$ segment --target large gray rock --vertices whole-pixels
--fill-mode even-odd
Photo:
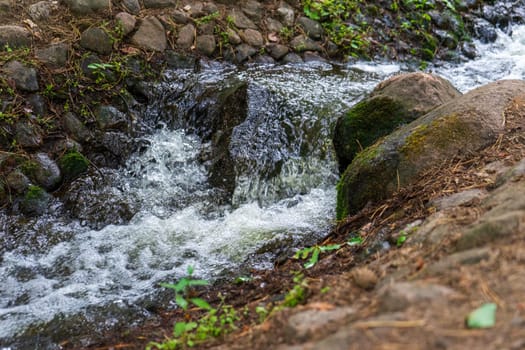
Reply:
[[[61,67],[65,66],[68,60],[70,49],[69,45],[65,43],[57,43],[46,47],[35,50],[35,55],[37,59],[46,64],[55,67]]]
[[[65,4],[69,6],[74,13],[79,15],[83,15],[93,13],[91,12],[107,9],[109,9],[110,5],[110,0],[62,0]]]
[[[247,44],[241,44],[236,47],[236,54],[235,56],[236,62],[241,63],[245,61],[256,54],[259,51],[253,47]]]
[[[111,38],[106,31],[101,28],[97,27],[89,28],[82,33],[80,39],[80,44],[83,48],[99,53],[103,55],[107,55],[111,53],[113,48],[113,44]]]
[[[166,49],[167,45],[167,41],[166,34],[164,28],[159,20],[155,17],[145,17],[139,25],[138,29],[131,39],[131,43],[142,49],[162,52]]]
[[[14,49],[22,47],[27,47],[31,46],[31,34],[28,30],[23,27],[11,25],[0,26],[0,47],[8,47]]]
[[[277,9],[277,13],[281,22],[286,26],[291,28],[294,24],[295,18],[295,14],[294,9],[290,5],[283,1],[282,1]]]
[[[337,120],[333,140],[334,146],[339,163],[340,172],[342,173],[361,149],[369,146],[381,137],[385,136],[401,125],[412,121],[444,103],[462,95],[451,83],[441,77],[425,73],[418,72],[398,75],[378,84],[368,97],[358,103]]]
[[[11,61],[5,65],[4,69],[7,76],[15,82],[16,88],[25,91],[33,92],[39,90],[38,78],[36,69],[27,67],[18,61]]]
[[[246,15],[255,21],[260,21],[263,15],[264,9],[263,5],[259,2],[254,0],[249,0],[243,5],[242,10]]]
[[[370,201],[377,201],[414,182],[425,171],[457,156],[468,156],[492,144],[503,131],[507,119],[506,112],[514,98],[525,94],[525,81],[517,80],[505,80],[489,84],[476,89],[441,106],[407,125],[401,127],[383,139],[358,154],[345,171],[338,185],[337,200],[337,218],[341,219],[350,214],[357,212]]]

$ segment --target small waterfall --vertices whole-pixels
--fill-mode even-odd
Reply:
[[[212,280],[225,272],[238,270],[241,265],[262,268],[271,267],[274,253],[269,247],[287,249],[313,242],[327,232],[333,221],[337,172],[331,142],[331,134],[337,115],[366,95],[378,82],[405,68],[392,64],[360,63],[344,66],[325,64],[290,66],[251,67],[244,70],[223,66],[195,73],[186,71],[168,72],[164,82],[155,87],[156,97],[143,112],[143,148],[129,159],[125,167],[117,170],[101,169],[105,180],[98,183],[96,177],[78,180],[95,183],[96,190],[108,197],[109,210],[117,210],[117,203],[124,203],[133,214],[130,222],[110,224],[93,230],[82,220],[72,220],[59,212],[35,219],[0,215],[0,344],[46,322],[102,308],[116,310],[115,318],[127,318],[128,322],[147,313],[140,302],[154,295],[158,282],[175,280],[184,275],[188,265],[193,265],[200,277]],[[247,117],[233,128],[228,150],[235,165],[235,187],[228,201],[222,199],[223,194],[209,182],[208,169],[201,159],[213,140],[206,139],[196,126],[214,101],[206,93],[230,88],[239,82],[247,85]],[[514,37],[501,36],[494,45],[479,45],[481,56],[476,60],[459,65],[442,65],[431,70],[448,78],[463,91],[496,79],[524,77],[525,27],[514,28]],[[97,206],[95,191],[92,205]],[[130,315],[132,309],[140,310]]]

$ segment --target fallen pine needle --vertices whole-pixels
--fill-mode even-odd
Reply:
[[[392,328],[406,328],[421,327],[425,325],[425,320],[419,320],[397,321],[379,321],[381,320],[373,321],[368,321],[358,322],[354,323],[353,328],[358,328],[362,329],[371,328],[387,327]]]

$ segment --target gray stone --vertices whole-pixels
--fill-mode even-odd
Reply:
[[[62,180],[62,176],[59,168],[55,161],[50,158],[46,153],[39,153],[35,155],[34,160],[38,165],[32,176],[37,184],[48,191],[52,191],[56,189],[60,184]]]
[[[322,329],[328,328],[332,325],[347,321],[356,317],[356,309],[349,307],[339,307],[331,310],[316,310],[312,309],[299,312],[289,318],[287,324],[286,333],[288,337],[302,341],[304,341],[311,337],[320,333]]]
[[[303,55],[304,62],[326,62],[326,59],[325,59],[318,54],[320,53],[315,52],[306,51]]]
[[[111,38],[106,31],[101,28],[97,27],[92,27],[87,29],[81,34],[80,41],[80,46],[86,49],[99,53],[103,55],[107,55],[111,53],[113,48],[113,44]]]
[[[240,45],[236,47],[236,60],[239,64],[240,63],[245,61],[254,55],[258,52],[257,49],[256,49],[251,46],[247,44],[240,44]]]
[[[140,13],[141,7],[138,0],[122,0],[122,4],[127,11],[132,14],[137,15]]]
[[[33,4],[28,7],[28,13],[32,20],[37,21],[43,21],[48,19],[55,7],[55,5],[50,1],[40,1],[34,4]]]
[[[268,47],[269,54],[275,59],[278,60],[282,58],[287,54],[288,54],[289,50],[288,46],[279,44],[275,44]]]
[[[237,28],[242,29],[258,29],[254,22],[253,22],[241,12],[237,10],[233,9],[230,13],[229,15],[233,22],[233,23]]]
[[[36,58],[45,64],[55,67],[61,67],[65,66],[68,60],[70,49],[69,45],[65,43],[56,43],[58,44],[53,44],[44,48],[36,49],[35,54]]]
[[[297,54],[292,52],[287,54],[282,58],[282,62],[285,63],[289,63],[293,64],[298,63],[303,63],[303,59]]]
[[[132,32],[134,29],[136,24],[136,20],[134,16],[128,13],[124,12],[119,12],[115,17],[117,23],[120,27],[122,30],[122,34],[125,36]]]
[[[456,269],[461,265],[473,265],[490,258],[493,249],[487,248],[476,248],[456,253],[447,256],[443,258],[437,262],[429,266],[425,271],[426,274],[447,273],[449,270]]]
[[[242,41],[242,40],[235,30],[231,29],[233,28],[228,28],[227,31],[228,38],[228,42],[231,44],[236,45],[240,44]]]
[[[249,0],[243,5],[242,10],[248,17],[255,21],[260,21],[263,15],[263,11],[264,9],[262,5],[262,4],[257,1],[253,0]]]
[[[275,64],[275,61],[271,56],[267,55],[260,55],[256,57],[255,62],[259,64],[266,65]]]
[[[504,239],[514,234],[524,232],[525,224],[525,211],[521,210],[517,210],[498,215],[499,216],[485,215],[483,216],[480,223],[476,224],[470,229],[463,234],[456,244],[456,249],[460,251],[482,246],[491,242]]]
[[[30,123],[20,122],[15,125],[15,138],[18,145],[25,148],[33,148],[38,147],[43,143],[42,132],[37,126]]]
[[[277,10],[277,13],[281,22],[286,26],[289,27],[293,27],[295,19],[295,15],[294,10],[290,5],[283,1],[282,1],[279,6]]]
[[[295,37],[290,41],[290,45],[296,52],[313,51],[319,51],[319,52],[323,51],[321,44],[303,35],[299,35]]]
[[[32,94],[26,98],[26,100],[31,107],[32,113],[37,116],[41,117],[45,115],[47,112],[47,107],[45,99],[40,95],[38,94]]]
[[[177,2],[175,1],[177,0],[143,0],[144,7],[147,8],[160,8],[175,7]]]
[[[458,295],[455,291],[450,288],[440,285],[418,282],[399,282],[391,284],[385,286],[379,290],[380,304],[379,312],[391,312],[403,310],[413,305],[420,303],[440,302],[444,300],[449,299]]]
[[[146,50],[157,51],[161,52],[165,50],[167,46],[167,41],[166,34],[164,28],[160,22],[156,17],[145,17],[139,25],[138,29],[131,39],[131,43],[141,48]]]
[[[82,15],[89,14],[93,12],[110,8],[110,0],[63,0],[63,2],[67,4],[75,14]]]
[[[31,47],[31,34],[28,30],[23,27],[12,25],[5,25],[0,27],[0,46],[3,50],[6,46],[13,49],[24,47]]]
[[[266,22],[266,27],[268,31],[268,32],[272,33],[280,33],[280,32],[284,27],[282,23],[275,19],[271,18],[267,18],[265,24]]]
[[[318,22],[304,16],[299,18],[298,19],[297,21],[299,25],[309,37],[315,40],[319,40],[323,37],[324,31],[322,27]]]
[[[259,31],[252,29],[246,29],[240,33],[241,38],[249,45],[253,46],[257,48],[262,47],[264,44],[264,40],[261,33]]]
[[[18,61],[11,61],[4,66],[4,70],[8,77],[14,81],[16,88],[25,91],[33,92],[39,90],[38,78],[36,69],[27,67]]]
[[[8,11],[11,7],[12,6],[11,3],[13,1],[9,0],[0,0],[0,11]]]
[[[10,190],[16,194],[24,193],[30,185],[30,181],[25,174],[24,174],[19,170],[15,170],[8,174],[6,178],[6,184]]]
[[[196,29],[193,24],[188,24],[184,26],[179,30],[177,39],[176,43],[177,47],[184,49],[188,49],[194,45]]]
[[[208,56],[212,55],[215,50],[216,46],[216,42],[214,36],[212,35],[201,35],[196,38],[196,48],[198,52],[204,55]]]
[[[88,141],[92,137],[91,133],[87,127],[71,112],[67,112],[62,119],[63,126],[66,131],[73,139],[77,141],[82,142]]]
[[[202,7],[203,14],[210,15],[220,11],[218,7],[215,3],[211,2],[205,2]]]
[[[482,198],[486,197],[487,193],[486,191],[479,189],[472,189],[453,194],[448,196],[442,197],[435,199],[430,202],[430,206],[436,207],[441,210],[453,207],[469,205],[480,202]]]
[[[126,128],[128,124],[128,120],[125,114],[120,111],[116,108],[112,106],[108,105],[99,105],[93,110],[98,126],[103,130],[118,129],[122,129]]]
[[[175,10],[172,14],[172,18],[176,24],[188,24],[191,20],[189,16],[184,12],[183,11]]]

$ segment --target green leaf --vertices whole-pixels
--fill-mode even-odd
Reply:
[[[205,280],[189,280],[188,283],[189,286],[202,286],[209,285],[209,282]]]
[[[187,268],[187,273],[189,276],[193,276],[192,275],[194,271],[194,267],[190,265]]]
[[[333,245],[328,245],[319,247],[321,252],[331,251],[333,250],[337,250],[341,248],[341,245],[339,244],[331,244]]]
[[[160,287],[161,286],[165,288],[174,289],[176,290],[177,289],[177,285],[173,284],[165,283],[160,283]]]
[[[347,244],[350,246],[361,245],[363,242],[363,238],[358,236],[357,236],[350,238],[347,242]]]
[[[466,320],[468,328],[492,328],[495,324],[495,317],[497,305],[493,303],[486,303],[481,306],[473,311],[468,315]]]
[[[304,264],[304,267],[307,269],[312,267],[318,262],[320,251],[320,249],[314,249],[311,257],[308,262]]]
[[[202,309],[209,310],[213,309],[212,308],[209,303],[204,300],[200,298],[193,298],[189,300],[193,303],[193,304]]]
[[[181,335],[185,333],[186,329],[186,322],[176,322],[174,327],[174,331],[173,333],[176,338],[180,337]]]
[[[176,294],[175,299],[176,304],[178,305],[185,310],[188,308],[188,302],[182,295],[178,294]]]

